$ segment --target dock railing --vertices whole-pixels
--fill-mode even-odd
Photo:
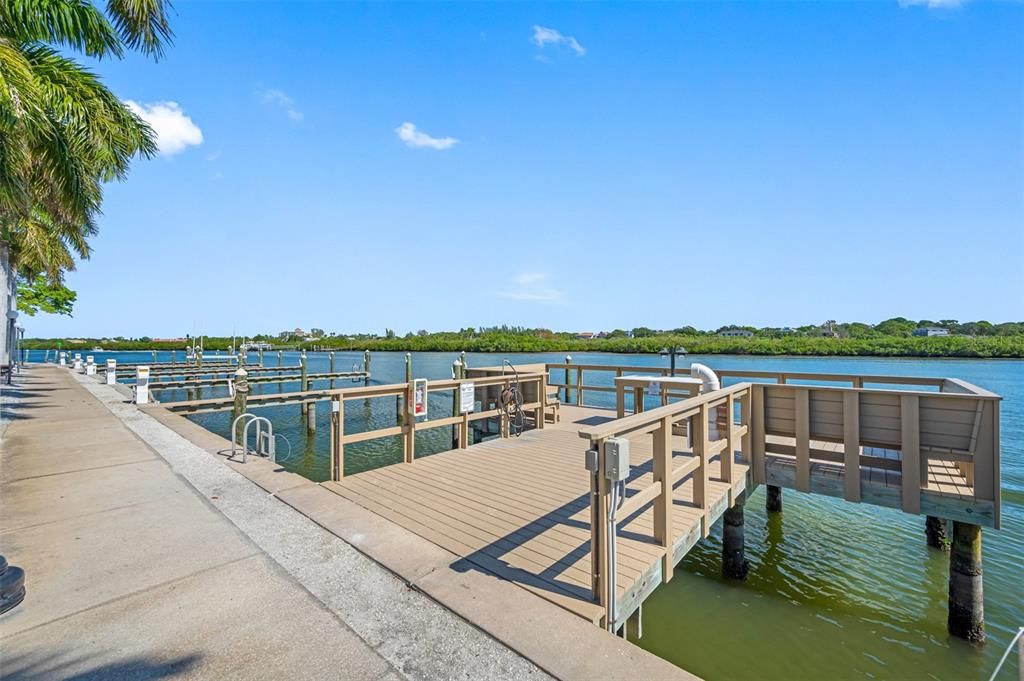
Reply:
[[[586,392],[599,392],[616,393],[615,385],[584,384],[585,372],[606,372],[618,377],[629,374],[650,374],[654,376],[668,376],[671,371],[667,368],[644,366],[625,366],[565,363],[546,363],[545,367],[549,378],[549,385],[558,387],[563,394],[563,403],[585,406],[584,398]],[[688,394],[680,391],[666,390],[666,396],[675,398],[688,397]],[[561,381],[554,380],[554,376],[563,376]],[[678,375],[685,375],[684,371]]]
[[[654,515],[653,540],[664,549],[662,580],[671,579],[674,558],[671,532],[672,488],[689,475],[693,476],[693,504],[702,511],[704,537],[712,524],[707,497],[709,462],[719,455],[721,481],[732,483],[735,460],[748,464],[748,491],[762,484],[780,484],[780,473],[786,485],[801,491],[829,494],[849,501],[870,503],[998,528],[1000,519],[999,430],[999,396],[959,379],[888,376],[721,370],[718,376],[745,380],[722,389],[579,430],[591,450],[601,452],[609,437],[652,437],[653,482],[641,490],[632,490],[616,514],[621,522],[651,503]],[[604,456],[597,456],[598,468],[590,478],[592,594],[613,619],[615,604],[607,603],[607,576],[610,572],[607,529],[611,486],[605,477]],[[951,462],[968,486],[955,488],[939,478],[929,479],[929,462]],[[898,487],[869,484],[862,473],[866,468],[900,472]],[[689,435],[691,456],[674,465],[672,435]],[[842,465],[842,474],[816,478],[812,487],[812,462]],[[620,375],[640,368],[555,364],[548,367],[557,370],[570,366],[581,371],[599,368]],[[576,390],[615,390],[606,386],[585,386],[577,379]],[[769,458],[787,462],[785,466],[769,469]],[[717,422],[719,439],[710,440],[711,425]],[[847,385],[819,385],[827,382]]]
[[[520,405],[524,412],[532,412],[535,428],[544,428],[543,399],[548,375],[540,373],[520,373],[517,377],[511,374],[460,380],[440,380],[427,382],[427,400],[432,393],[452,393],[455,404],[459,404],[459,393],[464,383],[473,383],[475,397],[483,393],[483,408],[478,411],[420,421],[413,417],[409,411],[413,393],[413,383],[405,383],[360,387],[331,391],[331,480],[337,481],[344,477],[345,447],[352,444],[382,438],[401,436],[403,463],[415,462],[415,433],[433,428],[457,426],[459,432],[458,447],[463,449],[469,446],[470,423],[482,419],[498,418],[500,423],[499,432],[501,437],[510,437],[509,413],[502,409],[491,408],[486,403],[487,388],[504,388],[517,381],[520,386],[536,385],[536,392],[525,392],[542,398]],[[395,396],[403,401],[402,423],[392,427],[377,428],[355,433],[346,433],[344,425],[345,402],[353,400]]]
[[[610,561],[607,521],[611,508],[610,484],[607,479],[602,452],[608,439],[615,437],[650,437],[652,441],[652,462],[653,482],[626,499],[617,511],[618,519],[627,519],[649,503],[653,504],[653,538],[663,551],[661,575],[664,581],[671,580],[674,561],[673,515],[673,487],[688,475],[693,475],[693,503],[703,514],[702,535],[707,537],[712,521],[708,499],[709,463],[716,455],[720,457],[720,474],[723,481],[732,483],[734,456],[727,453],[738,452],[741,461],[749,463],[751,459],[751,417],[753,405],[751,385],[743,383],[580,430],[578,435],[588,441],[589,449],[597,452],[597,471],[592,471],[590,492],[592,589],[594,597],[606,610],[606,622],[618,622],[615,606],[607,597],[609,576],[613,570]],[[673,434],[689,434],[692,457],[675,466]],[[721,437],[711,441],[711,423],[719,419],[720,412],[734,417],[722,420],[727,427],[716,429]],[[739,420],[735,418],[738,406]]]

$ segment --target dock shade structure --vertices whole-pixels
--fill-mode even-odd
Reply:
[[[729,522],[731,575],[743,576],[742,504],[761,484],[780,492],[785,488],[952,521],[956,547],[950,571],[950,632],[976,641],[984,636],[980,570],[982,529],[1000,526],[999,395],[952,378],[715,370],[698,395],[691,384],[666,381],[670,368],[597,365],[569,362],[518,366],[518,379],[496,367],[472,367],[460,379],[429,381],[425,390],[435,399],[459,400],[464,390],[472,412],[454,409],[430,420],[382,419],[362,431],[344,417],[352,402],[378,398],[410,404],[414,382],[249,396],[248,410],[264,405],[330,401],[331,478],[321,486],[457,555],[459,567],[494,574],[616,633],[658,585],[672,579],[674,568],[720,517]],[[346,471],[345,449],[379,438],[397,438],[402,448],[401,462],[364,472]],[[660,389],[644,395],[658,406],[618,416],[614,408],[617,379],[648,376]],[[523,396],[526,432],[515,438],[497,398],[516,379]],[[416,453],[416,432],[433,428],[455,429],[453,450],[426,457]],[[198,412],[231,409],[228,398],[162,404],[173,411]],[[573,399],[558,405],[558,418],[545,419],[549,392],[570,387]],[[610,441],[627,454],[608,468],[605,446]]]

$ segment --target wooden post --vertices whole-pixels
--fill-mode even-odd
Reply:
[[[335,352],[330,350],[329,357],[329,370],[332,375],[335,371]],[[335,386],[335,381],[333,375],[330,380],[330,388],[333,390]]]
[[[176,351],[172,349],[171,354],[171,362],[172,368],[176,363]]]
[[[344,434],[344,400],[342,395],[334,395],[332,399],[331,428],[331,447],[332,459],[331,480],[336,481],[341,480],[344,476],[344,445],[342,441]]]
[[[300,390],[304,392],[308,390],[308,381],[307,358],[305,350],[300,352]],[[301,402],[300,410],[301,416],[306,416],[308,413],[308,406],[305,402]]]
[[[950,555],[948,608],[948,629],[950,634],[977,643],[983,642],[985,638],[983,604],[982,535],[980,526],[953,521],[953,537]]]
[[[152,361],[155,365],[157,361],[157,353],[154,349],[154,351],[152,351]]]
[[[264,366],[264,350],[262,346],[262,344],[258,349],[258,356],[259,366],[262,367]]]
[[[576,402],[577,406],[583,406],[583,370],[581,366],[577,366],[576,373]]]
[[[201,349],[196,355],[197,368],[202,370],[203,360],[203,353]]]
[[[407,423],[406,415],[406,409],[404,406],[404,395],[396,395],[396,419],[398,426]],[[405,356],[405,373],[406,383],[410,386],[407,391],[406,396],[410,395],[412,381],[411,358],[411,353],[407,352]]]
[[[277,353],[278,368],[282,368],[283,366],[283,352],[279,350]]]
[[[461,424],[453,424],[451,436],[451,448],[455,449],[460,447],[460,438]],[[452,417],[459,416],[460,410],[460,389],[457,385],[453,391]],[[452,370],[452,374],[453,380],[460,381],[464,378],[461,361],[457,359],[453,361]]]
[[[672,436],[672,419],[665,417],[661,422],[659,429],[653,432],[653,454],[652,461],[654,482],[663,484],[660,495],[655,499],[653,507],[654,515],[654,537],[664,552],[662,560],[663,583],[670,581],[673,575],[672,512],[673,505],[672,464],[673,459]]]
[[[234,374],[234,399],[232,415],[232,422],[247,411],[247,397],[249,389],[247,377],[248,375],[244,367],[239,367]],[[244,432],[243,426],[243,422],[239,422],[236,427],[235,434],[235,439],[240,441]],[[243,449],[247,443],[242,442]]]
[[[722,571],[723,577],[742,580],[746,578],[749,568],[749,563],[745,558],[744,515],[745,494],[741,492],[737,497],[734,504],[726,510],[723,516],[723,522]]]
[[[569,405],[570,395],[570,391],[569,387],[570,383],[570,369],[567,365],[564,371],[564,403]],[[566,355],[565,360],[565,364],[568,365],[573,361],[571,355]]]
[[[795,481],[795,488],[802,492],[810,492],[810,460],[809,456],[810,444],[809,419],[809,390],[805,388],[797,388],[793,393],[793,399],[795,415],[795,458],[796,462]]]
[[[859,502],[861,498],[860,479],[860,395],[855,390],[843,393],[844,483],[844,496],[847,501]]]
[[[916,514],[920,512],[921,490],[922,482],[927,483],[927,470],[922,478],[922,461],[927,462],[920,449],[919,407],[919,398],[915,395],[900,395],[901,445],[902,499],[902,508],[904,512]]]
[[[364,386],[368,386],[370,379],[371,354],[369,350],[364,350],[364,365],[363,369],[365,373],[364,380]]]

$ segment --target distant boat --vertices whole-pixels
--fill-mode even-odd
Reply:
[[[96,346],[92,348],[93,353],[94,352],[101,352],[105,350],[103,348],[99,346]]]

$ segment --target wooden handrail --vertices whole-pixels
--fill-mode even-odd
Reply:
[[[412,463],[415,459],[415,432],[448,426],[458,426],[458,448],[466,448],[468,444],[469,424],[473,421],[497,416],[489,409],[478,412],[423,421],[408,418],[408,414],[398,414],[403,421],[402,425],[346,434],[344,428],[344,402],[348,400],[399,396],[410,399],[413,388],[411,382],[376,386],[368,386],[335,390],[329,396],[333,403],[331,429],[331,479],[336,481],[344,477],[344,445],[388,437],[403,436],[403,463]],[[521,404],[523,411],[533,411],[536,427],[543,428],[544,397],[547,381],[547,373],[509,373],[502,375],[431,381],[427,382],[427,399],[431,393],[455,391],[454,399],[458,399],[458,392],[464,383],[473,383],[475,388],[503,387],[518,379],[519,385],[537,383],[537,400]],[[501,411],[496,415],[501,419],[500,432],[502,437],[508,437],[509,429],[505,412]]]
[[[660,421],[667,416],[674,423],[697,414],[703,404],[712,407],[724,404],[730,393],[736,400],[748,391],[751,384],[741,383],[710,393],[703,394],[636,414],[631,415],[602,424],[583,428],[578,431],[579,437],[594,441],[623,436],[657,428]]]

